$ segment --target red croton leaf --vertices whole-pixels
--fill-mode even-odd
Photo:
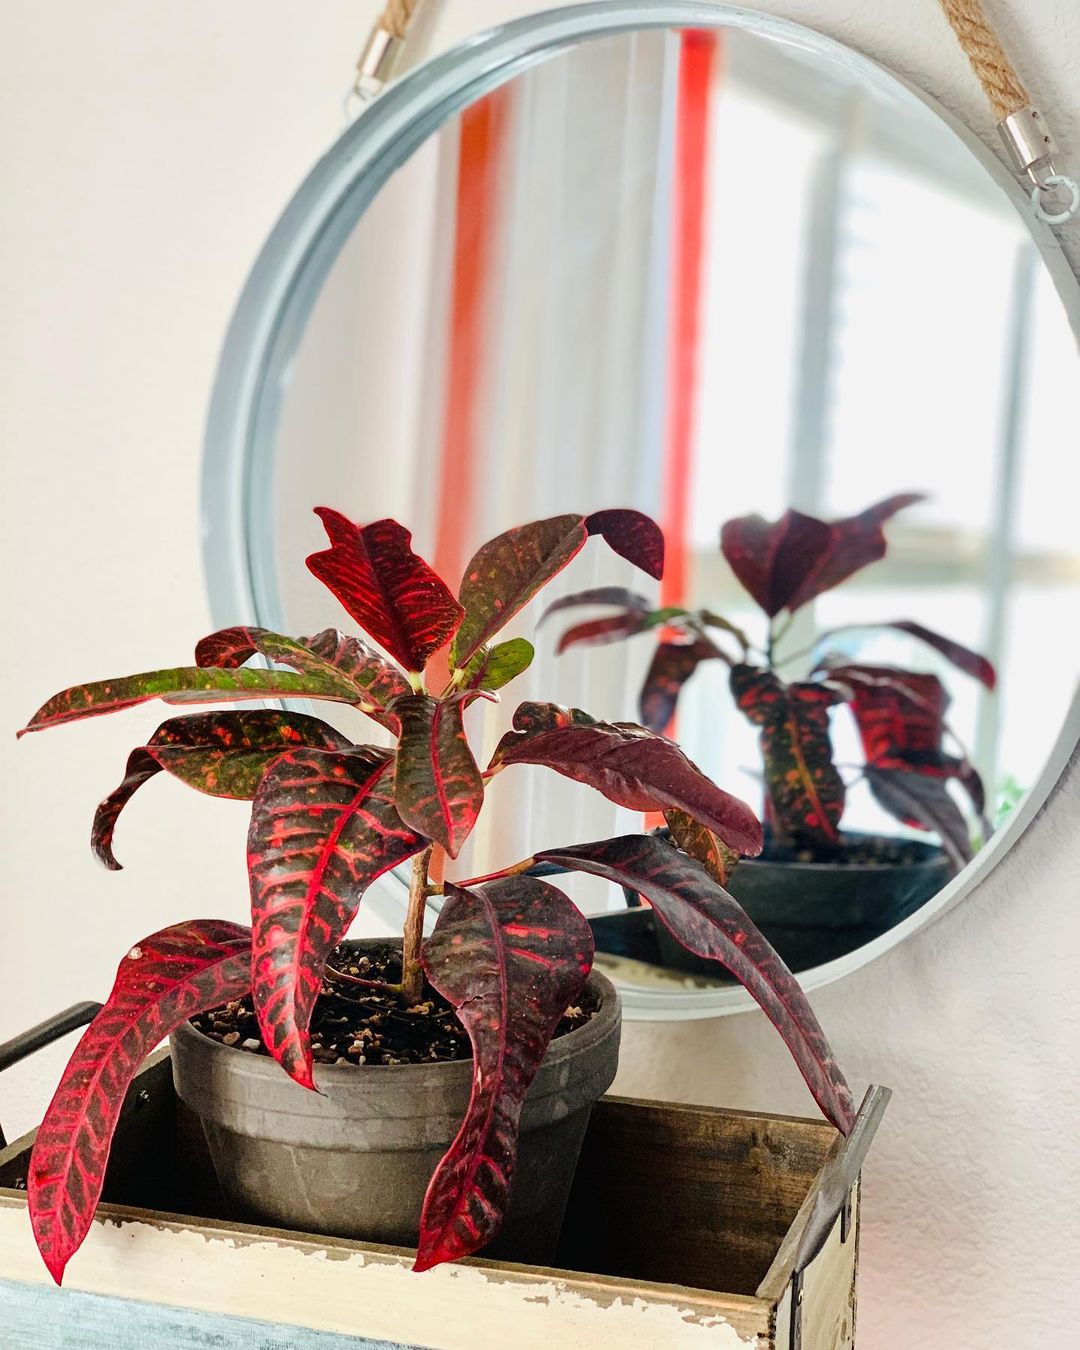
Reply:
[[[851,690],[850,706],[859,731],[866,763],[872,767],[914,769],[943,776],[957,763],[943,751],[944,715],[950,699],[941,681],[934,674],[910,672],[890,667],[848,664],[828,667],[829,683],[849,686]]]
[[[882,807],[905,824],[936,833],[940,838],[942,847],[958,872],[973,858],[970,834],[962,813],[948,792],[945,780],[919,772],[867,767],[865,775],[873,795]]]
[[[581,550],[588,536],[583,516],[566,514],[511,529],[484,544],[468,563],[459,593],[465,614],[451,649],[451,660],[459,669],[517,613]]]
[[[923,499],[921,494],[896,494],[852,517],[827,522],[790,509],[777,522],[768,522],[758,514],[732,519],[724,524],[721,534],[721,550],[739,581],[770,618],[784,609],[794,611],[884,555],[887,547],[881,525],[897,512]]]
[[[591,588],[558,598],[545,608],[538,622],[538,626],[544,623],[550,615],[567,609],[588,606],[610,606],[636,612],[643,616],[649,613],[653,606],[646,597],[627,588],[616,586],[601,586]]]
[[[346,932],[357,911],[363,892],[378,876],[420,851],[427,842],[403,823],[393,802],[391,752],[371,747],[359,747],[341,752],[301,748],[283,755],[266,771],[255,796],[248,838],[248,859],[253,917],[252,974],[255,1009],[266,1047],[299,1084],[314,1087],[308,1030],[328,954]]]
[[[673,717],[682,688],[702,661],[717,658],[719,653],[715,645],[705,638],[689,642],[661,642],[657,647],[639,696],[639,713],[642,724],[655,732],[664,732]]]
[[[430,983],[454,1006],[473,1046],[473,1080],[469,1108],[458,1134],[433,1175],[425,1197],[415,1269],[419,1271],[469,1255],[486,1245],[495,1235],[505,1215],[515,1164],[522,1103],[558,1024],[583,987],[592,966],[593,940],[587,921],[563,893],[537,878],[514,876],[461,887],[447,883],[445,904],[422,956]]]
[[[794,976],[738,904],[695,860],[688,858],[658,838],[646,835],[630,835],[608,841],[539,852],[536,860],[594,874],[641,894],[652,906],[658,918],[681,945],[700,956],[721,962],[757,1001],[785,1041],[823,1114],[846,1135],[855,1119],[851,1092],[809,1003]]]
[[[452,859],[457,857],[477,818],[484,801],[484,783],[465,734],[462,714],[467,700],[478,696],[481,691],[466,691],[438,699],[418,693],[398,700],[393,707],[401,723],[401,735],[396,757],[393,794],[402,820],[420,834],[442,846]]]
[[[657,580],[663,578],[665,543],[661,529],[648,515],[632,509],[608,509],[595,512],[585,518],[585,526],[590,535],[600,534],[614,551]]]
[[[632,510],[613,510],[588,515],[564,514],[511,529],[484,544],[467,564],[459,595],[466,613],[451,649],[451,660],[459,669],[579,553],[589,535],[600,534],[614,551],[655,577],[663,573],[663,539],[658,527],[647,516]]]
[[[622,612],[585,621],[569,628],[561,636],[557,645],[557,654],[562,654],[574,647],[605,645],[619,641],[642,631],[645,626],[645,615],[636,610],[627,610]]]
[[[266,670],[243,667],[236,669],[205,669],[197,667],[183,667],[144,673],[72,687],[54,696],[42,706],[19,735],[74,721],[111,713],[159,698],[168,703],[220,703],[281,697],[322,699],[347,703],[352,701],[352,694],[340,679],[280,670]]]
[[[37,1245],[54,1280],[60,1284],[66,1264],[87,1235],[101,1193],[110,1146],[126,1090],[147,1054],[178,1025],[196,1013],[245,994],[250,983],[250,933],[245,927],[221,921],[193,920],[162,930],[141,941],[122,961],[110,996],[77,1045],[41,1123],[31,1155],[27,1185],[30,1214]]]
[[[330,539],[331,547],[306,559],[310,571],[330,589],[353,618],[400,663],[411,671],[421,671],[430,657],[456,633],[463,611],[441,578],[411,548],[411,533],[397,522],[386,518],[360,527],[330,508],[316,508]]]
[[[751,722],[761,727],[760,738],[768,794],[779,832],[791,839],[835,845],[845,798],[845,786],[834,764],[829,729],[829,709],[840,697],[835,689],[819,683],[794,683],[786,686],[774,673],[746,665],[733,667],[729,684],[738,707]]]
[[[402,671],[358,638],[346,635],[331,627],[311,637],[291,638],[261,628],[233,627],[216,632],[202,639],[196,649],[196,663],[203,667],[235,668],[258,654],[301,671],[341,682],[349,692],[353,703],[396,734],[397,720],[388,710],[393,699],[411,693],[411,686]]]
[[[238,799],[252,799],[263,774],[277,756],[303,743],[325,749],[347,748],[351,742],[333,728],[312,716],[269,710],[258,710],[185,715],[163,722],[146,744],[131,751],[122,783],[97,807],[91,833],[91,848],[109,870],[121,869],[111,847],[116,823],[122,809],[141,785],[163,769],[207,795]]]
[[[861,736],[867,768],[917,774],[940,779],[955,778],[967,793],[984,832],[989,835],[991,828],[985,817],[985,792],[981,777],[965,755],[954,755],[945,751],[943,741],[947,728],[943,717],[950,698],[939,679],[931,674],[878,666],[840,665],[829,667],[829,679],[851,689],[851,707]],[[927,803],[937,807],[939,824],[925,824],[925,804],[919,812],[911,811],[887,784],[878,800],[906,824],[940,833],[943,827],[952,839],[967,841],[966,826],[961,834],[951,798],[928,790]]]
[[[980,654],[958,642],[910,620],[896,620],[883,623],[876,623],[865,625],[847,625],[822,632],[817,639],[818,648],[836,633],[869,629],[898,631],[914,637],[937,651],[963,672],[978,680],[990,691],[996,687],[996,671],[991,662]]]
[[[634,724],[597,722],[578,709],[566,709],[553,704],[525,702],[515,712],[512,731],[505,734],[492,757],[489,773],[513,764],[539,764],[593,787],[617,804],[639,811],[682,810],[715,832],[729,846],[751,856],[760,853],[763,844],[761,826],[747,804],[713,784],[673,742]]]

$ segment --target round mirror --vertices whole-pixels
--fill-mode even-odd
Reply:
[[[612,554],[590,549],[505,631],[533,641],[537,658],[495,706],[471,709],[478,748],[491,750],[520,700],[539,697],[667,730],[714,780],[762,810],[769,840],[765,855],[736,865],[727,884],[809,987],[854,968],[954,902],[1008,846],[1040,804],[1074,742],[1080,561],[1073,493],[1063,489],[1061,393],[1077,383],[1078,285],[1018,187],[979,143],[924,97],[854,52],[790,24],[715,5],[616,3],[539,15],[474,40],[409,74],[357,120],[298,192],[255,267],[226,344],[209,428],[204,503],[214,617],[303,634],[346,620],[302,564],[324,542],[312,507],[328,503],[360,522],[392,515],[413,529],[415,548],[453,583],[478,544],[516,523],[563,512],[634,506],[656,518],[668,539],[665,578],[655,586]],[[600,963],[622,983],[630,1016],[707,1016],[747,1005],[747,996],[715,970],[669,950],[647,907],[586,877],[567,887],[594,920]],[[502,777],[457,869],[475,876],[545,848],[660,825],[533,767]],[[399,923],[405,887],[388,877],[361,910]]]

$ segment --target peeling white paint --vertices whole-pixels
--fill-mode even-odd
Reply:
[[[635,1350],[758,1350],[757,1335],[743,1334],[713,1305],[678,1292],[647,1299],[620,1291],[614,1282],[597,1282],[586,1289],[572,1281],[471,1266],[442,1266],[418,1276],[409,1269],[410,1256],[387,1251],[371,1253],[270,1239],[236,1240],[214,1231],[115,1220],[97,1224],[69,1267],[64,1287],[162,1303],[213,1313],[252,1317],[308,1328],[425,1345],[437,1350],[501,1350],[558,1345],[567,1350],[612,1346]],[[0,1207],[0,1265],[5,1277],[32,1283],[48,1282],[21,1206]],[[755,1300],[743,1300],[751,1318]]]

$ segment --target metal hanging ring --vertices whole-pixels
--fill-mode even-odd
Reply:
[[[1050,225],[1058,225],[1066,223],[1080,212],[1080,185],[1066,175],[1052,174],[1041,183],[1037,183],[1032,189],[1031,197],[1036,216],[1042,221]],[[1042,201],[1043,192],[1060,187],[1070,195],[1070,203],[1057,213],[1048,213]]]

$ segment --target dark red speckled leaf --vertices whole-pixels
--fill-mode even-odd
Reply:
[[[42,706],[19,735],[74,721],[115,712],[158,698],[170,703],[219,703],[280,697],[324,699],[339,702],[352,702],[350,693],[341,680],[280,670],[267,670],[244,667],[237,669],[205,669],[197,667],[183,667],[144,673],[81,685],[62,691]]]
[[[788,604],[804,570],[827,551],[831,535],[827,523],[790,509],[778,522],[769,522],[757,514],[728,520],[721,529],[721,546],[723,554],[738,580],[769,617],[773,617]]]
[[[868,767],[864,774],[875,798],[884,809],[906,824],[935,833],[939,836],[943,849],[959,872],[973,856],[969,830],[962,813],[948,792],[945,780],[922,773]]]
[[[356,706],[396,734],[397,720],[387,710],[393,699],[411,693],[411,686],[402,671],[360,639],[330,628],[311,637],[291,638],[261,628],[235,627],[216,632],[201,640],[196,649],[196,663],[201,666],[236,667],[258,654],[296,669],[343,682]]]
[[[423,1270],[476,1252],[494,1237],[504,1217],[515,1165],[522,1103],[563,1014],[580,993],[592,966],[593,938],[587,922],[568,898],[551,885],[534,878],[516,875],[463,888],[447,884],[445,905],[424,951],[424,967],[431,984],[455,1007],[473,1045],[473,1084],[467,1113],[456,1138],[434,1173],[425,1196],[415,1270]]]
[[[784,609],[794,611],[884,555],[887,547],[881,525],[900,510],[923,499],[921,494],[898,494],[852,517],[826,522],[791,509],[773,523],[756,514],[727,521],[721,531],[721,550],[739,581],[771,618]]]
[[[958,642],[910,620],[898,620],[864,625],[847,625],[822,632],[816,641],[819,647],[836,633],[857,630],[887,630],[898,631],[914,637],[937,651],[959,669],[982,683],[989,691],[996,687],[996,671],[991,662],[980,654]]]
[[[112,1137],[127,1088],[148,1053],[177,1026],[194,1014],[246,993],[250,978],[250,930],[225,921],[195,920],[169,927],[141,941],[121,962],[110,997],[78,1043],[38,1131],[30,1160],[27,1189],[32,1225],[39,1250],[56,1283],[61,1283],[65,1266],[88,1232],[101,1192]]]
[[[253,992],[257,1016],[268,1049],[298,1083],[313,1088],[308,1028],[329,952],[344,935],[356,913],[364,890],[382,873],[411,857],[427,843],[402,822],[392,799],[392,753],[368,746],[346,751],[295,750],[279,757],[264,776],[254,801],[247,845],[253,920]]]
[[[394,777],[394,798],[403,821],[420,834],[442,846],[451,858],[456,858],[473,827],[484,801],[484,784],[464,731],[463,712],[466,701],[480,691],[470,691],[440,699],[424,695],[411,695],[396,702],[393,707],[402,724]]]
[[[823,1114],[843,1132],[849,1132],[855,1115],[849,1088],[817,1020],[795,977],[734,899],[702,867],[661,840],[647,835],[632,835],[606,841],[537,853],[537,859],[604,877],[645,897],[660,920],[680,944],[698,955],[721,962],[754,997],[784,1039]]]
[[[459,594],[466,613],[451,648],[451,660],[459,669],[516,614],[581,550],[588,536],[583,517],[575,514],[565,514],[511,529],[482,545],[467,565]]]
[[[838,826],[845,800],[844,784],[833,762],[829,726],[829,708],[840,699],[836,690],[818,683],[795,683],[787,686],[773,673],[745,665],[734,666],[729,680],[737,706],[751,722],[759,726],[767,789],[778,831],[791,840],[832,845],[838,841]]]
[[[514,715],[513,730],[503,736],[489,766],[497,770],[511,764],[540,764],[594,788],[622,806],[641,811],[683,810],[719,835],[726,844],[749,856],[762,851],[762,828],[748,805],[715,785],[672,742],[634,724],[596,722],[580,711],[542,703],[523,703]]]
[[[637,511],[617,510],[594,513],[587,517],[569,513],[517,527],[484,544],[467,564],[459,595],[466,613],[451,649],[451,660],[459,668],[535,596],[578,553],[590,534],[600,534],[612,549],[657,578],[663,571],[663,538],[656,524]]]
[[[411,533],[397,522],[386,518],[360,527],[330,508],[316,508],[330,539],[331,547],[306,559],[310,571],[330,589],[354,619],[401,664],[411,671],[422,671],[429,657],[452,637],[461,621],[462,609],[440,577],[411,548]]]
[[[111,846],[116,822],[122,810],[138,788],[162,769],[208,795],[237,799],[252,799],[263,773],[278,755],[303,743],[325,749],[346,748],[352,743],[333,728],[312,716],[272,710],[253,710],[186,715],[165,721],[145,745],[130,752],[122,783],[100,803],[95,814],[91,837],[92,850],[110,870],[121,870]]]
[[[661,529],[648,515],[632,509],[608,509],[592,513],[584,520],[589,535],[601,535],[613,550],[655,579],[662,579],[664,568],[665,541]]]
[[[853,516],[830,522],[831,539],[828,550],[813,563],[790,597],[787,608],[796,610],[818,595],[835,587],[864,567],[886,555],[887,545],[882,528],[883,524],[898,512],[925,499],[921,493],[904,493],[892,496]]]
[[[689,642],[661,642],[657,647],[639,696],[639,714],[642,724],[656,732],[663,732],[668,726],[675,712],[681,689],[702,661],[717,658],[719,654],[716,647],[705,638]]]
[[[588,606],[611,606],[621,609],[636,611],[643,616],[649,613],[653,606],[646,597],[624,587],[612,586],[601,586],[588,589],[559,598],[545,608],[538,622],[538,628],[552,614],[572,608]]]
[[[564,631],[557,644],[557,654],[562,654],[574,647],[605,645],[616,642],[640,632],[646,627],[645,615],[636,610],[627,610],[620,613],[587,620]]]

